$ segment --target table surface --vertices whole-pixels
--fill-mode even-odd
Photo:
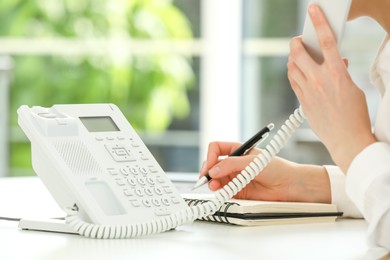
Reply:
[[[369,248],[366,242],[366,233],[367,225],[364,220],[344,219],[339,219],[335,223],[326,223],[294,224],[283,225],[248,227],[242,227],[224,224],[210,223],[198,221],[178,227],[174,230],[159,234],[134,239],[102,240],[90,239],[75,235],[47,232],[19,230],[17,221],[0,220],[0,259],[376,259],[385,253],[384,249],[376,248]],[[15,177],[11,178],[0,178],[0,217],[25,218],[43,218],[63,216],[63,212],[54,201],[40,180],[36,177]],[[181,192],[186,192],[193,183],[175,183]]]

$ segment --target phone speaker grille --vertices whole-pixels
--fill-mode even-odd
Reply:
[[[57,141],[53,143],[54,147],[55,147],[62,158],[72,172],[77,175],[95,175],[103,173],[100,166],[89,151],[86,146],[82,141],[72,140],[68,140],[66,141]]]

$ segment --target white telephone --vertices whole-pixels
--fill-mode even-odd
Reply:
[[[51,108],[21,106],[18,111],[20,125],[32,143],[32,157],[33,168],[45,184],[61,208],[69,208],[77,205],[83,218],[94,223],[105,224],[125,224],[131,222],[150,221],[158,216],[167,215],[184,208],[186,204],[137,134],[116,106],[109,104],[93,104],[89,105],[56,105]]]
[[[301,108],[297,109],[281,127],[261,153],[234,179],[215,193],[215,200],[189,208],[142,141],[117,107],[112,104],[84,104],[82,105],[55,105],[50,108],[21,106],[18,110],[18,122],[31,142],[33,168],[51,193],[60,207],[67,212],[66,223],[75,233],[92,238],[131,238],[166,231],[199,218],[212,214],[242,189],[263,170],[271,160],[280,150],[298,127],[303,123],[305,117]]]
[[[258,157],[230,183],[215,193],[216,198],[209,202],[189,208],[140,138],[117,107],[112,104],[80,104],[78,105],[55,105],[50,108],[21,106],[18,110],[18,122],[31,142],[33,168],[63,210],[67,212],[66,222],[75,233],[94,238],[130,238],[169,230],[183,224],[212,214],[244,187],[261,171],[281,148],[294,131],[304,120],[303,115],[297,110]]]

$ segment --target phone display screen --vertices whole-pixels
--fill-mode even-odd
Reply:
[[[118,127],[112,119],[111,117],[107,116],[101,116],[97,117],[78,117],[89,132],[111,132],[120,131]]]

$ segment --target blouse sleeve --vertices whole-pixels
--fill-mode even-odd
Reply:
[[[356,206],[346,194],[346,178],[345,174],[341,171],[339,167],[335,166],[325,166],[329,176],[331,191],[332,204],[337,205],[339,211],[342,211],[344,217],[359,218],[363,218],[361,213]]]
[[[390,250],[390,145],[386,143],[378,142],[369,146],[356,156],[348,169],[346,181],[346,191],[349,197],[354,203],[367,221],[369,225],[369,232],[368,237],[371,244],[379,245]]]

